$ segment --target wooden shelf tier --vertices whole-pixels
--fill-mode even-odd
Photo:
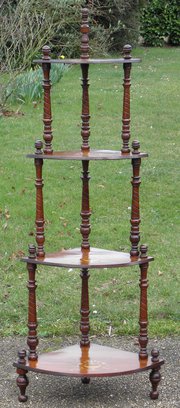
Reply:
[[[58,64],[56,63],[63,64],[73,65],[82,64],[120,64],[137,63],[141,62],[141,59],[139,58],[132,58],[128,59],[122,58],[104,59],[106,58],[100,59],[80,59],[82,58],[76,59],[64,59],[60,58],[58,59],[45,59],[47,60],[42,59],[34,60],[33,62],[37,64],[41,64],[46,63],[50,64],[53,63]]]
[[[28,154],[27,157],[30,158],[39,158],[53,160],[80,160],[84,161],[93,160],[117,160],[134,159],[146,157],[149,155],[146,153],[141,153],[135,154],[131,153],[125,154],[126,153],[121,153],[121,151],[109,150],[90,150],[86,152],[84,151],[79,150],[77,151],[55,151],[51,153],[45,154],[44,153],[40,154]]]
[[[47,253],[44,258],[34,258],[28,257],[22,258],[22,261],[29,263],[47,265],[52,266],[74,268],[103,268],[120,267],[137,265],[144,264],[153,260],[152,257],[134,259],[130,257],[130,254],[116,251],[107,250],[96,248],[90,248],[90,250],[86,249],[82,250],[81,248],[73,248],[75,249],[63,250],[53,253]]]
[[[87,377],[97,377],[116,376],[134,373],[140,371],[144,371],[161,365],[165,362],[161,359],[156,363],[152,362],[151,358],[144,359],[140,359],[138,353],[134,353],[120,350],[111,347],[103,346],[91,343],[91,345],[80,347],[80,345],[75,345],[40,355],[36,361],[27,361],[25,365],[17,363],[12,364],[16,367],[31,371],[62,376]]]

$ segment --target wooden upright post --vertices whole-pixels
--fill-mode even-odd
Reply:
[[[131,231],[130,235],[131,247],[130,254],[132,259],[136,260],[137,259],[139,255],[139,251],[138,246],[140,238],[139,226],[140,222],[139,200],[139,189],[141,181],[140,176],[140,172],[141,158],[133,158],[132,161],[133,174],[132,181],[132,196],[131,217]],[[140,145],[138,141],[134,140],[132,144],[132,156],[136,154],[137,155],[140,153],[139,150]]]
[[[44,153],[46,154],[50,154],[53,152],[52,145],[52,138],[53,140],[52,129],[51,124],[52,124],[51,103],[51,93],[50,95],[51,90],[50,73],[51,65],[48,61],[50,60],[50,47],[45,45],[42,50],[43,52],[43,61],[42,66],[44,78],[43,77],[44,98],[44,113],[43,117],[44,127],[44,138],[45,144]]]
[[[87,153],[90,149],[89,142],[90,130],[89,121],[90,117],[89,110],[89,90],[88,92],[89,84],[88,75],[89,65],[87,61],[87,64],[81,64],[82,76],[82,113],[81,117],[82,121],[82,126],[81,130],[82,142],[81,150]],[[88,23],[88,9],[83,7],[82,12],[82,17],[81,32],[82,36],[81,41],[81,59],[84,60],[88,60],[89,56],[89,31],[90,31]]]
[[[140,265],[141,274],[140,281],[140,314],[139,323],[140,327],[139,342],[140,347],[139,356],[140,359],[147,359],[148,356],[147,349],[148,338],[147,333],[148,318],[147,303],[147,294],[148,282],[147,278],[148,262],[147,262]],[[141,251],[141,259],[146,260],[147,258],[147,249],[148,249],[146,245],[141,245],[140,249]]]
[[[28,285],[27,285],[29,292],[28,314],[28,326],[29,330],[27,339],[27,343],[29,347],[29,352],[28,359],[31,360],[37,360],[38,358],[36,348],[38,344],[37,331],[37,325],[36,304],[36,287],[37,287],[36,283],[35,276],[37,265],[33,263],[27,263],[27,267],[29,275]],[[33,260],[36,256],[36,249],[34,245],[30,245],[29,248],[29,258]]]
[[[123,64],[124,74],[124,80],[123,85],[124,89],[123,104],[122,125],[122,139],[123,143],[122,147],[121,152],[126,154],[130,152],[129,144],[130,134],[130,89],[131,83],[130,79],[131,65],[131,54],[132,47],[129,45],[125,45],[123,49],[124,59],[128,61],[127,62]]]
[[[44,233],[44,218],[43,197],[43,182],[42,173],[43,159],[39,157],[36,157],[34,163],[35,161],[36,175],[36,180],[35,184],[36,188],[36,231],[37,253],[37,257],[42,258],[45,256],[44,245],[45,238]],[[42,150],[42,143],[39,139],[35,144],[36,150],[36,152],[35,152],[38,156],[42,153],[41,148]]]

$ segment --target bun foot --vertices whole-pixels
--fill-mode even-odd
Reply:
[[[16,381],[20,391],[20,394],[18,398],[19,402],[26,402],[28,397],[25,395],[26,389],[29,383],[29,381],[26,375],[27,372],[28,371],[22,368],[17,368],[17,371],[18,377]],[[24,350],[18,352],[18,364],[25,365],[26,363],[26,351]]]
[[[158,399],[159,393],[157,390],[157,387],[161,379],[161,377],[160,373],[158,369],[154,369],[156,370],[152,370],[152,372],[150,374],[150,380],[152,384],[152,391],[150,393],[150,398],[154,400],[157,399]]]
[[[159,393],[158,391],[154,392],[156,391],[152,391],[151,393],[150,391],[150,397],[153,401],[154,400],[158,399]]]
[[[26,402],[28,398],[25,394],[26,390],[26,386],[27,387],[29,383],[28,379],[26,375],[26,371],[22,370],[21,371],[21,372],[18,377],[17,380],[17,386],[18,386],[20,391],[20,395],[18,397],[19,402]]]
[[[28,398],[28,396],[24,395],[19,395],[18,399],[20,403],[21,402],[26,402]]]
[[[82,377],[81,380],[83,384],[89,384],[90,382],[90,378],[88,377]]]

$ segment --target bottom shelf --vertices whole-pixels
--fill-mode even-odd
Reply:
[[[39,356],[37,361],[29,361],[24,365],[14,363],[15,367],[26,369],[26,370],[62,376],[87,377],[96,377],[115,376],[134,373],[140,371],[144,371],[163,364],[164,360],[159,360],[158,363],[153,363],[150,356],[144,360],[139,359],[139,355],[135,353],[124,351],[110,347],[98,345],[92,343],[89,348],[88,346],[81,347],[77,345],[70,346],[56,351],[45,353]]]

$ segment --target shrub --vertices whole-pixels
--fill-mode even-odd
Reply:
[[[0,36],[1,70],[16,69],[22,67],[22,69],[29,67],[33,58],[36,57],[43,44],[48,43],[51,45],[54,53],[62,53],[69,57],[73,57],[79,55],[79,31],[81,19],[81,6],[87,2],[80,0],[21,0],[17,1],[9,0],[3,0],[0,17]],[[136,39],[138,34],[140,0],[98,0],[90,2],[92,4],[90,16],[91,36],[93,47],[100,55],[112,49],[119,50],[123,44]]]
[[[37,55],[42,47],[53,35],[56,29],[56,24],[53,20],[53,16],[49,18],[46,10],[42,8],[39,12],[36,3],[39,3],[33,0],[19,0],[17,3],[11,0],[5,0],[0,9],[0,58],[1,56],[0,67],[1,71],[11,72],[16,69],[23,70],[31,66],[32,61]]]
[[[1,73],[8,72],[9,76],[9,84],[13,81],[15,76],[25,70],[30,69],[33,59],[39,57],[40,50],[45,43],[50,44],[52,51],[52,56],[55,57],[62,53],[67,57],[77,57],[80,53],[80,36],[81,8],[86,2],[82,0],[2,0],[0,7],[0,69]],[[90,22],[91,30],[90,37],[91,53],[102,55],[112,50],[119,51],[125,43],[130,42],[134,43],[138,36],[138,32],[139,16],[138,12],[140,4],[140,0],[96,0],[91,2],[90,13]],[[8,89],[13,89],[1,82],[2,96],[0,103],[1,110],[9,97]]]
[[[139,34],[140,8],[143,2],[139,0],[131,0],[127,1],[117,0],[100,0],[94,2],[95,4],[94,10],[95,16],[97,23],[104,27],[108,34],[108,51],[115,50],[121,50],[124,44],[127,43],[135,44],[137,42]]]
[[[39,67],[33,70],[32,68],[26,72],[24,72],[17,76],[14,81],[11,82],[7,88],[7,91],[10,96],[11,100],[18,100],[22,102],[35,101],[41,98],[43,94],[42,79],[43,79],[42,74],[42,69],[43,68]],[[62,77],[64,72],[68,68],[67,65],[61,64],[52,64],[51,71],[51,81],[52,85],[58,83]]]
[[[169,44],[174,45],[180,45],[180,13],[179,0],[168,0],[170,1],[162,0],[153,0],[148,2],[147,7],[142,9],[141,20],[141,33],[144,40],[145,45],[152,46],[163,46],[165,38]]]

